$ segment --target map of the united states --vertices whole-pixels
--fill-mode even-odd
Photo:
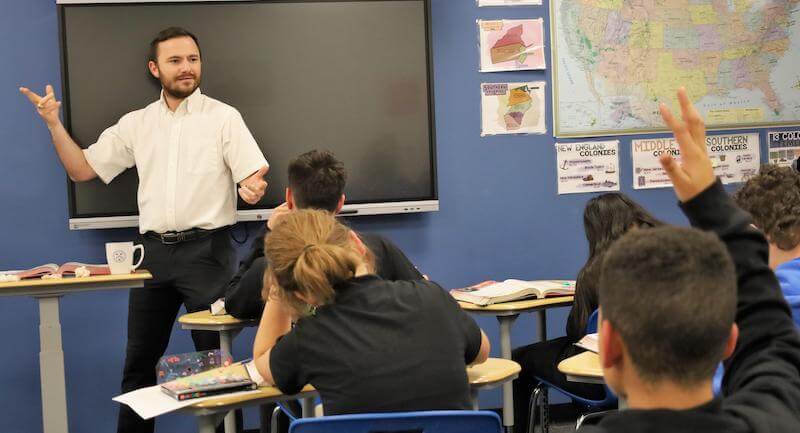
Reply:
[[[675,104],[675,89],[684,85],[691,98],[698,106],[710,126],[746,126],[799,123],[800,114],[800,0],[553,0],[552,16],[555,33],[554,65],[556,80],[556,135],[599,135],[661,129],[662,123],[657,108],[659,101]]]

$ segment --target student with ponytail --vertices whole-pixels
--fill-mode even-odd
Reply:
[[[462,311],[450,295],[435,283],[427,281],[386,281],[374,274],[374,266],[367,249],[355,233],[337,221],[330,213],[316,210],[298,210],[285,216],[272,231],[265,244],[265,255],[269,263],[264,279],[264,297],[267,301],[254,344],[254,365],[266,383],[275,384],[285,394],[295,394],[306,384],[311,383],[320,393],[326,415],[353,413],[423,410],[470,409],[466,365],[485,361],[489,353],[489,341],[472,318]]]

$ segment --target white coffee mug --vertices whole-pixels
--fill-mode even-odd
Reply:
[[[134,245],[133,242],[111,242],[106,244],[106,254],[109,267],[111,274],[129,274],[138,268],[142,263],[144,256],[144,247],[141,245]],[[136,249],[140,250],[140,257],[137,263],[133,265],[133,256]]]

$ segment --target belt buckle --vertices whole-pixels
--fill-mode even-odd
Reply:
[[[160,236],[162,244],[167,245],[172,245],[177,244],[181,242],[181,238],[180,233],[171,234],[167,233],[163,234],[160,234]]]

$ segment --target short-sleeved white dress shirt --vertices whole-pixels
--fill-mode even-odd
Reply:
[[[204,95],[198,89],[181,103],[175,112],[170,111],[162,94],[160,99],[139,110],[124,115],[117,124],[105,130],[94,144],[84,150],[86,158],[101,180],[107,184],[126,169],[136,165],[139,176],[138,199],[140,232],[153,231],[159,233],[188,230],[193,228],[214,229],[235,223],[237,197],[236,184],[254,173],[268,163],[237,110],[226,104]]]

